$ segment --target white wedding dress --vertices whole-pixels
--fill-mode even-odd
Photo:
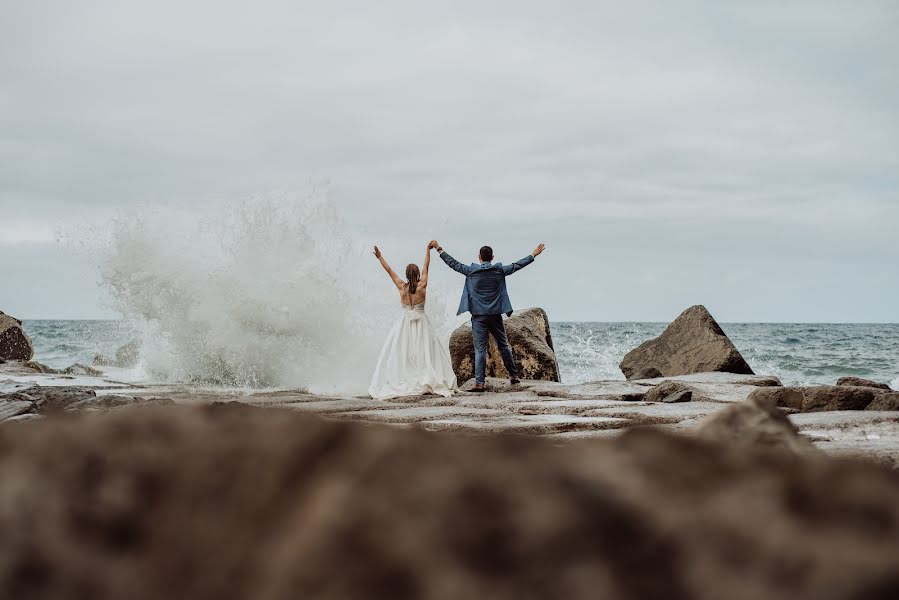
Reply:
[[[370,395],[375,399],[384,400],[398,397],[431,393],[447,397],[452,395],[457,388],[457,380],[452,368],[448,349],[443,345],[428,319],[423,302],[414,306],[403,304],[403,315],[391,330],[381,351],[369,390]]]

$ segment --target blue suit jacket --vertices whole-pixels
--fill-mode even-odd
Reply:
[[[534,261],[534,257],[530,255],[510,265],[504,265],[500,263],[473,263],[469,265],[462,264],[445,252],[441,252],[440,257],[449,267],[466,276],[466,280],[457,314],[469,312],[474,316],[505,314],[510,317],[513,311],[508,295],[505,281],[506,277],[530,264]]]

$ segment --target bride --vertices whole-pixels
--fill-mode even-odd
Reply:
[[[433,246],[428,244],[422,272],[414,263],[406,267],[406,282],[400,279],[385,260],[377,246],[374,247],[374,254],[397,287],[404,312],[390,332],[380,354],[369,390],[372,398],[382,400],[398,397],[431,393],[447,397],[452,395],[457,387],[457,380],[452,368],[448,349],[442,344],[425,312],[425,306],[431,250]]]

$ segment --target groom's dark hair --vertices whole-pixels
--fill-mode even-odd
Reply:
[[[484,262],[492,262],[494,256],[493,249],[489,246],[484,246],[479,250],[479,255],[480,259]]]

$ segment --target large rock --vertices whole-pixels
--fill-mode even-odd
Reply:
[[[705,307],[697,305],[685,310],[659,337],[645,342],[627,354],[619,366],[627,379],[642,377],[641,372],[647,369],[655,369],[666,377],[706,372],[726,372],[740,374],[753,374],[753,371]]]
[[[884,393],[875,388],[865,387],[837,386],[814,386],[810,387],[769,387],[759,388],[750,394],[749,399],[757,399],[771,402],[777,406],[804,412],[863,410],[867,408],[879,393]]]
[[[560,382],[560,374],[551,336],[549,319],[543,308],[532,308],[514,312],[510,318],[505,319],[505,327],[512,351],[520,371],[520,378]],[[450,339],[450,351],[453,367],[459,382],[463,383],[474,376],[474,352],[471,325],[467,323],[456,329]],[[491,336],[489,341],[486,373],[487,377],[508,378],[509,376],[503,364],[496,345]]]
[[[289,412],[230,405],[193,409],[177,407],[118,412],[96,417],[40,420],[25,426],[0,426],[0,598],[182,599],[397,598],[573,598],[844,600],[894,598],[899,590],[899,478],[879,465],[803,453],[796,454],[651,431],[632,431],[616,439],[563,445],[517,435],[481,438],[314,419]]]
[[[872,411],[899,411],[899,392],[891,391],[887,392],[876,393],[874,398],[871,403],[867,406],[865,410]]]
[[[727,444],[746,445],[783,449],[795,452],[815,452],[814,446],[806,438],[802,437],[783,411],[776,407],[770,399],[754,398],[750,397],[747,401],[730,405],[726,408],[707,417],[693,429],[693,433],[701,437]]]
[[[32,343],[22,327],[22,322],[0,311],[0,359],[7,360],[30,361],[33,356],[33,348]]]
[[[889,385],[862,378],[851,376],[838,378],[836,386],[868,387],[889,391],[892,391]]]

